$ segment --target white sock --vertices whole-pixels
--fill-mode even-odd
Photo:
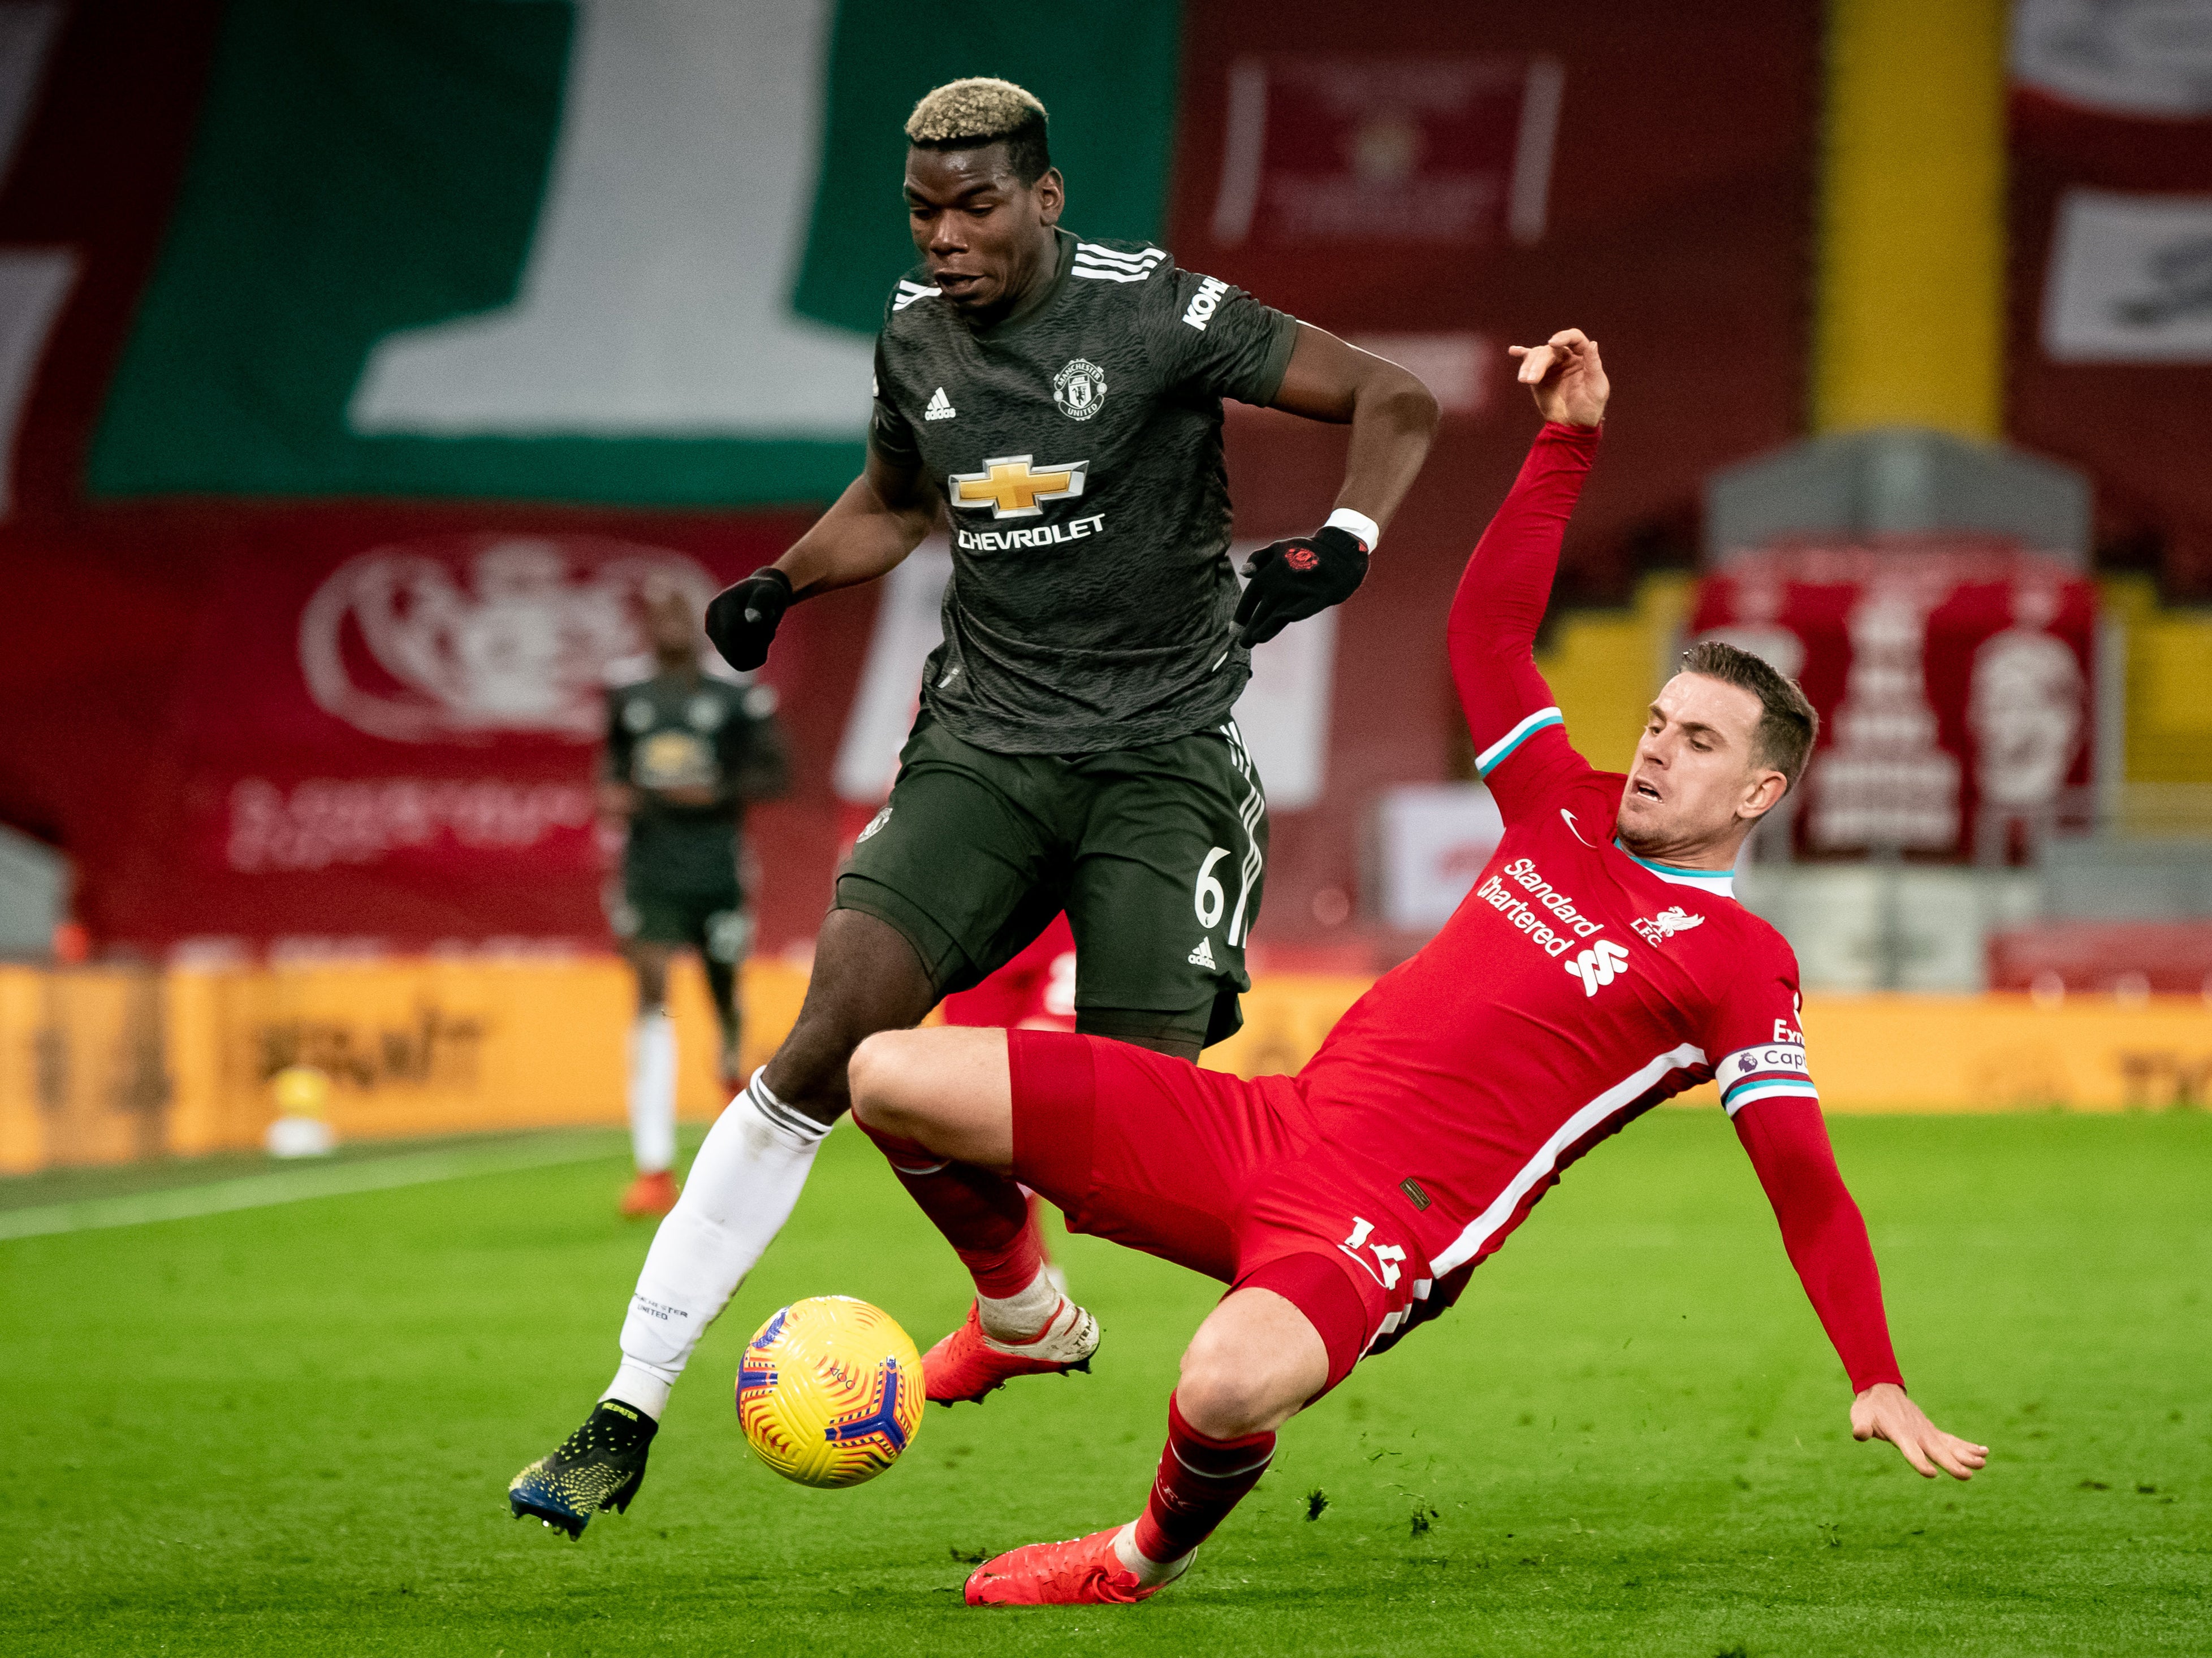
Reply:
[[[600,1395],[601,1400],[613,1399],[633,1406],[658,1421],[665,1412],[673,1383],[680,1371],[663,1366],[646,1364],[625,1357],[608,1388]]]
[[[628,1106],[635,1168],[641,1174],[663,1173],[672,1168],[676,1151],[677,1044],[673,1022],[663,1008],[641,1012],[633,1026],[630,1044]]]
[[[607,1393],[658,1417],[654,1399],[638,1399],[631,1390],[659,1382],[660,1406],[702,1336],[788,1218],[828,1127],[782,1103],[766,1084],[763,1068],[722,1114],[705,1138],[676,1206],[661,1223],[653,1241],[620,1333],[623,1362]]]
[[[1062,1301],[1062,1292],[1042,1267],[1025,1288],[1012,1297],[994,1298],[977,1295],[980,1325],[986,1334],[1003,1342],[1028,1342],[1043,1331]]]
[[[1134,1540],[1137,1522],[1133,1521],[1121,1528],[1115,1539],[1114,1546],[1117,1558],[1124,1567],[1138,1577],[1142,1586],[1151,1587],[1178,1578],[1188,1568],[1196,1552],[1194,1549],[1175,1560],[1164,1563],[1153,1562],[1139,1550]]]

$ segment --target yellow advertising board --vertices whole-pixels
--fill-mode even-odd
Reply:
[[[27,1172],[50,1167],[129,1162],[161,1155],[165,1148],[163,1113],[167,1093],[163,1056],[161,975],[143,969],[82,969],[56,971],[0,965],[0,1174]]]
[[[274,1113],[270,1081],[288,1066],[313,1066],[331,1078],[330,1123],[342,1139],[623,1121],[627,1043],[635,1003],[630,972],[610,958],[556,963],[390,963],[255,971],[176,972],[168,976],[167,1024],[173,1092],[168,1118],[170,1150],[185,1155],[257,1145]],[[715,1066],[720,1040],[701,972],[687,962],[672,974],[671,1001],[678,1031],[680,1115],[710,1119],[727,1100]],[[746,970],[746,1063],[761,1063],[794,1020],[805,975],[780,963],[757,963]]]
[[[612,958],[573,962],[496,963],[413,961],[263,969],[176,970],[0,969],[0,1173],[258,1148],[276,1112],[272,1080],[289,1066],[312,1066],[330,1078],[327,1115],[340,1140],[624,1121],[627,1037],[635,1007],[629,970]],[[716,1066],[720,1036],[697,965],[682,962],[672,975],[671,1000],[679,1036],[679,1114],[709,1120],[727,1100]],[[805,970],[774,963],[747,969],[744,1065],[761,1064],[793,1023],[805,987]]]
[[[2204,1108],[2212,1094],[2212,1006],[2197,996],[2145,996],[2127,1003],[2103,995],[2071,996],[2047,1005],[2022,993],[1948,996],[1808,997],[1802,1014],[1811,1071],[1828,1110],[1875,1112],[1965,1112],[2060,1108],[2094,1111]]]
[[[173,1092],[168,1121],[171,1148],[183,1156],[257,1145],[274,1113],[270,1079],[290,1066],[313,1066],[330,1078],[328,1117],[340,1140],[618,1121],[622,1113],[627,974],[618,963],[486,964],[430,963],[343,964],[283,971],[179,972],[172,975],[167,1005]]]
[[[328,1116],[341,1141],[622,1121],[633,991],[628,969],[612,958],[556,963],[408,962],[219,971],[0,968],[0,1172],[258,1148],[276,1112],[271,1080],[288,1066],[311,1065],[330,1078]],[[2212,1010],[2202,999],[2078,997],[2042,1006],[2025,996],[1808,998],[1803,1012],[1813,1073],[1830,1111],[1946,1112],[2060,1108],[2105,1111],[2200,1108],[2212,1096]],[[1297,1071],[1370,982],[1365,977],[1273,975],[1246,998],[1244,1029],[1206,1054],[1207,1065],[1247,1076]],[[671,988],[680,1053],[679,1112],[694,1121],[711,1119],[727,1098],[714,1066],[718,1035],[696,965],[680,963]],[[803,966],[759,962],[746,969],[744,1068],[762,1063],[793,1023],[805,987]],[[1685,1098],[1711,1102],[1710,1087]]]

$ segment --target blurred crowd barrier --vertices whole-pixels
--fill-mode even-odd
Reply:
[[[329,1120],[340,1141],[623,1121],[624,1053],[633,994],[628,969],[613,960],[557,963],[406,963],[232,971],[0,969],[0,1173],[258,1149],[276,1111],[270,1081],[288,1066],[314,1066],[331,1078]],[[2212,1008],[2201,995],[1998,995],[1808,997],[1803,1016],[1814,1074],[1830,1110],[1887,1112],[2203,1108],[2212,1093]],[[1208,1053],[1209,1065],[1248,1076],[1297,1070],[1371,981],[1364,975],[1273,974],[1247,996],[1244,1030]],[[691,1121],[711,1119],[726,1098],[714,1069],[714,1028],[702,977],[684,963],[672,987],[682,1058],[678,1108]],[[805,987],[803,968],[763,962],[746,972],[746,1066],[763,1062],[794,1020]],[[1711,1103],[1709,1086],[1687,1102]]]

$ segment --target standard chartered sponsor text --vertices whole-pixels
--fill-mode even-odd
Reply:
[[[1583,915],[1571,898],[1539,876],[1533,861],[1524,857],[1507,865],[1500,873],[1488,877],[1475,895],[1509,917],[1514,926],[1554,958],[1564,955],[1574,942],[1558,928],[1568,929],[1578,938],[1588,938],[1602,930],[1603,923]],[[1516,884],[1530,896],[1525,900],[1510,889]]]

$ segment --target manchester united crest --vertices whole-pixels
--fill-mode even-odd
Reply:
[[[1095,416],[1102,406],[1109,387],[1103,368],[1084,358],[1071,359],[1054,379],[1054,402],[1061,412],[1071,420],[1087,421]]]

